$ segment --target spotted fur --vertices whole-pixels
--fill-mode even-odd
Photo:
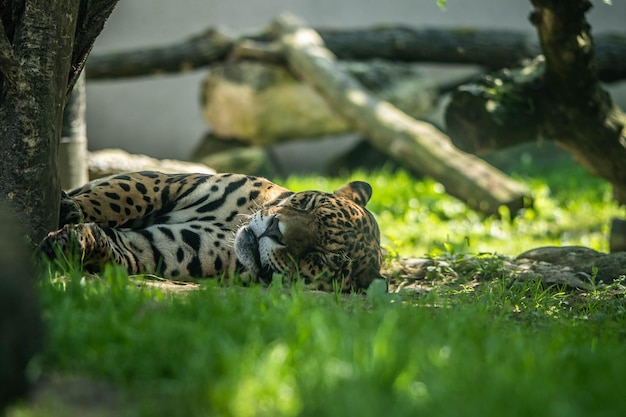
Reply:
[[[357,181],[349,183],[332,193],[309,191],[294,193],[263,178],[236,174],[165,174],[151,171],[118,175],[94,181],[62,197],[59,230],[50,233],[41,245],[41,250],[51,258],[76,248],[88,269],[96,272],[106,263],[112,261],[125,267],[129,273],[155,273],[167,278],[184,279],[232,275],[235,271],[240,276],[253,281],[269,282],[275,273],[290,278],[298,276],[313,287],[328,290],[338,287],[345,291],[367,288],[374,278],[380,278],[381,252],[378,226],[372,214],[364,208],[373,193],[368,183]]]

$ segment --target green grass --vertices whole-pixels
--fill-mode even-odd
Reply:
[[[625,415],[626,405],[618,395],[626,380],[624,342],[626,335],[626,305],[622,296],[607,299],[604,292],[577,299],[563,292],[547,291],[532,283],[514,284],[498,278],[478,289],[434,292],[426,296],[397,298],[391,295],[371,297],[309,294],[300,289],[222,288],[208,283],[199,290],[181,296],[135,285],[120,271],[110,270],[103,278],[84,281],[79,277],[43,281],[42,289],[49,333],[48,347],[39,364],[44,370],[79,374],[110,382],[128,396],[124,408],[130,415],[197,416],[379,416],[383,414],[397,416],[433,415],[444,416],[554,416]]]
[[[537,282],[516,282],[501,274],[495,257],[483,266],[492,277],[476,287],[463,284],[444,285],[426,294],[385,294],[373,289],[369,295],[311,294],[296,285],[292,288],[220,287],[213,281],[204,282],[199,290],[182,294],[164,291],[128,278],[121,270],[112,267],[99,277],[85,278],[74,269],[61,276],[53,274],[42,279],[40,289],[48,335],[47,346],[31,367],[31,373],[74,375],[105,382],[124,397],[121,407],[100,406],[100,414],[86,414],[84,409],[69,409],[51,398],[38,405],[17,407],[10,417],[93,415],[187,416],[419,416],[626,416],[621,394],[626,382],[626,297],[622,282],[584,294],[543,287]],[[514,219],[486,219],[441,192],[441,186],[430,180],[416,180],[403,172],[353,175],[371,182],[375,191],[370,207],[377,214],[390,256],[417,256],[456,252],[493,252],[511,254],[545,244],[584,244],[604,251],[609,216],[623,213],[610,200],[610,188],[575,167],[567,166],[537,174],[534,169],[520,169],[516,175],[532,187],[538,204]],[[298,190],[310,188],[332,190],[348,179],[299,178],[286,180],[288,187]]]
[[[541,169],[529,163],[520,164],[513,176],[531,187],[534,200],[533,208],[525,209],[514,218],[504,209],[500,220],[493,217],[486,218],[460,201],[446,194],[441,184],[429,178],[417,180],[404,171],[393,173],[383,171],[374,174],[356,173],[347,178],[327,179],[323,177],[307,178],[291,178],[284,182],[294,190],[313,189],[333,190],[347,180],[367,179],[374,187],[374,194],[368,208],[376,214],[381,229],[383,244],[390,252],[405,256],[439,255],[444,252],[493,252],[502,254],[515,255],[538,246],[561,245],[584,245],[600,251],[608,252],[609,221],[612,216],[626,216],[626,211],[612,200],[611,186],[605,181],[593,177],[583,168],[570,162],[561,160],[557,165]]]

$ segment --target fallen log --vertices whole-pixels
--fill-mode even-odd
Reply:
[[[294,17],[283,15],[275,20],[270,29],[280,44],[289,68],[297,75],[316,88],[332,107],[348,121],[375,147],[415,171],[431,176],[443,184],[448,193],[460,199],[479,211],[489,214],[497,214],[500,206],[507,206],[511,213],[515,213],[531,201],[529,190],[478,158],[456,149],[445,134],[430,124],[413,119],[390,104],[376,99],[351,76],[337,65],[336,58],[324,45],[321,37]]]
[[[535,34],[523,32],[499,30],[482,30],[467,28],[438,29],[430,28],[421,29],[400,26],[342,30],[330,29],[319,29],[318,33],[327,46],[340,60],[354,60],[385,59],[395,61],[458,64],[472,64],[494,69],[510,66],[526,58],[532,58],[542,53]],[[267,44],[272,41],[271,35],[264,33],[233,37],[217,29],[210,29],[182,41],[162,46],[102,54],[91,54],[87,64],[87,76],[91,80],[185,72],[224,61],[238,47],[244,48],[249,41],[267,47],[261,58],[275,62],[281,57]],[[596,36],[596,51],[600,80],[610,82],[626,78],[626,35],[607,33]],[[262,48],[254,47],[257,52]]]
[[[169,173],[199,173],[214,174],[215,170],[203,164],[190,162],[166,159],[161,160],[140,154],[131,154],[120,149],[105,149],[96,151],[89,152],[87,156],[87,161],[89,169],[89,180],[91,180],[125,172],[140,171],[147,171],[152,170]]]

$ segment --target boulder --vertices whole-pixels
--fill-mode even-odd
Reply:
[[[224,138],[237,138],[253,145],[267,145],[300,138],[309,138],[351,132],[351,128],[324,100],[311,86],[296,79],[284,66],[254,61],[236,61],[213,66],[204,83],[202,98],[203,116],[216,136]],[[437,87],[414,64],[373,61],[369,62],[343,62],[339,63],[380,99],[388,101],[410,115],[418,117],[433,109],[437,99]]]
[[[562,267],[567,270],[572,271],[580,277],[584,277],[588,280],[594,280],[597,282],[610,283],[621,276],[626,275],[626,252],[620,252],[609,254],[598,252],[589,248],[578,246],[548,246],[530,250],[521,254],[517,257],[517,261],[529,260],[535,262],[541,262]]]

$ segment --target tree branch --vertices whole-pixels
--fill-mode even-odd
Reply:
[[[304,27],[297,19],[283,15],[275,21],[272,28],[283,48],[284,54],[290,68],[298,75],[317,89],[321,95],[375,147],[414,170],[432,176],[444,185],[447,192],[459,198],[478,210],[490,214],[497,213],[500,206],[505,204],[514,214],[530,200],[528,190],[499,171],[475,157],[459,151],[452,146],[447,136],[430,124],[415,120],[388,103],[379,101],[363,88],[354,78],[337,66],[335,56],[325,48],[321,39],[314,30]]]
[[[446,113],[447,128],[454,143],[467,150],[479,153],[542,137],[555,140],[573,154],[574,158],[592,173],[612,182],[616,201],[626,205],[626,172],[623,168],[626,158],[626,115],[612,103],[610,96],[602,88],[597,78],[596,65],[593,58],[594,45],[590,27],[584,17],[591,4],[586,0],[562,2],[558,0],[531,0],[535,8],[530,21],[537,26],[546,61],[537,60],[529,67],[497,73],[486,78],[480,83],[462,88],[454,94]]]
[[[88,56],[92,49],[95,40],[102,30],[111,13],[119,0],[80,0],[80,4],[78,12],[75,39],[76,41],[72,51],[72,63],[66,90],[66,94],[68,97],[83,69]]]
[[[184,72],[224,60],[229,54],[234,43],[233,39],[218,30],[209,30],[203,33],[183,41],[162,47],[157,47],[100,55],[94,55],[89,58],[87,75],[88,79],[113,78]]]
[[[539,103],[545,99],[545,89],[543,85],[543,75],[545,64],[543,57],[539,57],[524,67],[500,71],[485,76],[477,82],[461,86],[453,92],[445,113],[446,130],[455,145],[462,150],[478,155],[482,155],[530,141],[534,140],[540,136],[543,115],[539,110]]]
[[[418,29],[400,26],[343,30],[319,29],[319,33],[328,48],[341,60],[367,60],[376,58],[410,62],[428,62],[479,65],[493,69],[514,65],[523,59],[536,57],[541,51],[535,35],[521,32],[467,29]],[[263,33],[246,35],[239,38],[231,37],[216,29],[211,29],[206,32],[169,45],[90,56],[88,79],[101,79],[181,72],[207,66],[223,60],[231,54],[233,48],[251,42],[256,42],[258,51],[264,48],[258,46],[272,41],[271,34]],[[626,57],[626,36],[607,34],[600,37],[598,51],[600,66],[600,75],[603,81],[615,81],[626,77],[626,59],[616,59],[616,57]],[[267,53],[272,53],[271,46]]]

